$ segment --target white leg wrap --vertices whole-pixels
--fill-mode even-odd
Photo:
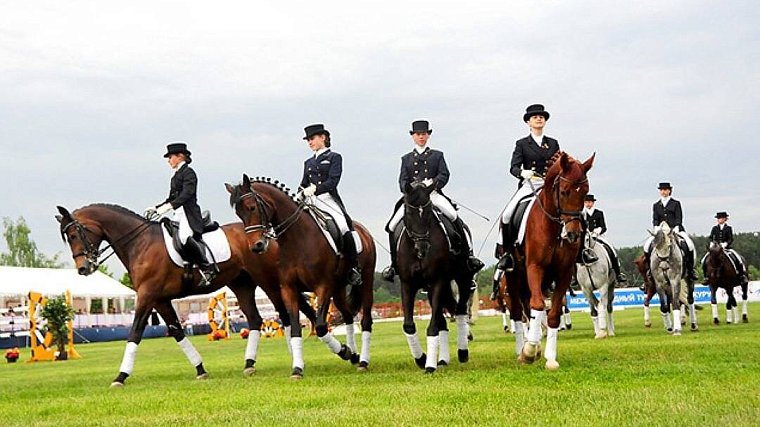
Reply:
[[[417,359],[421,357],[423,353],[423,351],[417,334],[405,334],[406,338],[413,358]]]
[[[650,308],[649,306],[645,306],[644,309],[644,318],[645,322],[649,322],[651,320],[650,315]]]
[[[726,309],[726,321],[727,323],[731,323],[732,321],[732,314],[730,309]]]
[[[439,332],[439,341],[440,347],[439,345],[440,354],[438,359],[444,361],[448,364],[450,362],[449,339],[449,330],[443,330]]]
[[[437,368],[437,356],[439,344],[439,336],[427,336],[427,355],[425,367],[428,368],[428,367]]]
[[[287,344],[289,354],[293,355],[292,351],[291,336],[291,326],[288,326],[284,328],[284,334],[285,340]]]
[[[718,308],[717,304],[711,304],[711,310],[713,319],[714,318],[718,318]]]
[[[516,355],[520,355],[525,342],[526,337],[524,327],[525,329],[525,323],[521,322],[515,322],[515,351]]]
[[[355,329],[354,324],[346,324],[346,344],[348,348],[353,352],[351,353],[357,353],[357,350],[355,338]]]
[[[548,328],[547,334],[545,356],[546,360],[556,361],[557,355],[557,346],[558,328]]]
[[[249,332],[245,353],[245,360],[256,360],[258,346],[261,334],[260,330],[253,330]]]
[[[332,335],[333,334],[329,332],[323,336],[318,339],[326,344],[332,352],[337,354],[341,349],[341,345],[339,341]]]
[[[369,363],[370,361],[370,350],[371,336],[371,332],[367,331],[362,331],[362,344],[360,358],[360,362],[364,362]]]
[[[689,311],[690,323],[695,324],[697,323],[697,316],[695,306],[695,304],[693,303],[689,305]]]
[[[502,323],[504,328],[505,328],[509,325],[508,322],[508,317],[506,313],[502,313]]]
[[[607,315],[609,316],[607,328],[610,335],[614,335],[615,333],[614,321],[612,312]]]
[[[292,367],[296,368],[304,369],[303,348],[302,337],[294,337],[290,339],[290,346],[292,350]]]
[[[189,340],[186,337],[179,341],[178,344],[190,362],[194,367],[202,363],[202,358],[198,352]]]
[[[540,342],[542,335],[542,330],[541,328],[543,323],[545,312],[541,310],[537,310],[531,309],[530,320],[528,334],[528,342],[532,344],[537,344]]]
[[[602,330],[606,330],[607,328],[607,317],[606,304],[604,305],[600,302],[597,308],[597,309],[599,316],[598,320],[599,322],[599,329]]]
[[[564,321],[565,325],[570,325],[572,324],[571,313],[569,312],[564,314]]]
[[[673,330],[676,331],[680,331],[681,329],[681,310],[679,309],[675,309],[677,310],[673,310]]]
[[[119,372],[123,372],[131,375],[133,368],[137,349],[139,345],[133,342],[129,342],[126,344],[125,351],[123,357],[122,363],[119,369]]]
[[[510,319],[510,332],[514,334],[515,332],[516,334],[516,323],[515,321]]]
[[[462,350],[468,349],[469,342],[468,344],[469,325],[467,319],[467,315],[456,315],[457,335],[457,349]]]
[[[671,320],[670,313],[661,313],[663,320],[665,328],[666,329],[672,329],[673,325]]]
[[[738,323],[739,322],[739,318],[738,309],[737,307],[733,307],[732,309],[733,319],[734,317],[734,322]]]
[[[597,317],[592,317],[592,323],[594,328],[594,332],[596,336],[599,332],[600,327],[599,326],[599,318]]]
[[[742,300],[742,314],[744,315],[748,315],[747,307],[748,305],[748,300],[744,299],[746,300]]]

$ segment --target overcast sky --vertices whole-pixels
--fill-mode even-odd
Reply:
[[[521,118],[527,104],[543,103],[551,114],[545,133],[558,139],[562,148],[582,161],[597,152],[589,184],[607,218],[609,240],[619,247],[641,244],[651,226],[651,205],[658,199],[657,182],[672,181],[675,197],[682,202],[688,232],[708,234],[717,210],[728,210],[735,232],[759,230],[760,190],[758,183],[760,66],[760,3],[753,1],[688,1],[626,1],[370,2],[110,2],[94,1],[2,2],[0,12],[0,217],[26,218],[38,247],[49,255],[59,252],[71,264],[70,253],[61,241],[54,215],[59,204],[71,210],[93,202],[115,203],[140,212],[166,198],[171,171],[162,156],[169,141],[187,140],[199,176],[199,203],[222,223],[238,220],[230,208],[224,182],[238,182],[243,174],[270,176],[297,187],[304,159],[311,154],[302,138],[304,125],[323,122],[333,135],[333,149],[343,154],[344,170],[339,190],[350,213],[386,245],[383,227],[398,196],[399,158],[414,147],[408,133],[411,121],[425,118],[434,130],[429,145],[444,152],[452,176],[446,194],[493,220],[490,224],[463,210],[461,215],[472,228],[477,250],[486,241],[481,257],[490,265],[497,233],[486,234],[518,183],[507,171],[514,141],[529,133]],[[379,249],[378,269],[387,263],[388,256]]]

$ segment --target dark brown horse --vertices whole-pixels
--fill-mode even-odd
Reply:
[[[725,250],[718,242],[713,241],[709,244],[707,256],[705,262],[705,280],[711,291],[711,306],[712,310],[713,324],[719,325],[717,302],[716,294],[718,289],[724,289],[727,295],[726,313],[727,323],[735,322],[739,322],[737,309],[738,305],[733,291],[736,286],[741,286],[743,305],[742,322],[748,323],[747,311],[748,289],[748,283],[742,280],[742,276],[737,271]]]
[[[512,249],[514,259],[518,261],[515,270],[506,273],[508,291],[513,300],[510,309],[511,318],[516,321],[516,351],[519,355],[518,360],[522,363],[532,363],[540,356],[541,322],[547,315],[546,369],[557,369],[557,338],[562,312],[562,301],[568,290],[579,248],[582,229],[581,216],[584,196],[590,191],[586,172],[593,166],[594,155],[582,164],[563,152],[559,152],[548,169],[543,187],[528,214],[524,243]],[[530,320],[527,342],[522,342],[521,318],[528,316]],[[554,283],[548,317],[545,310],[544,296]]]
[[[448,239],[444,233],[434,212],[430,197],[434,187],[428,187],[414,182],[404,196],[404,221],[397,254],[398,273],[401,283],[401,295],[404,321],[403,328],[412,356],[419,367],[424,368],[426,373],[433,373],[439,365],[445,367],[449,362],[448,328],[444,313],[444,309],[456,317],[458,360],[463,363],[469,360],[468,339],[468,301],[472,292],[472,282],[473,276],[461,260],[450,252]],[[427,354],[423,352],[417,333],[413,317],[415,297],[419,290],[426,290],[429,303],[431,307],[431,317],[427,330]],[[458,298],[455,298],[451,283],[456,282]],[[438,358],[439,348],[441,353]]]
[[[644,326],[649,329],[652,325],[650,314],[650,304],[651,300],[656,293],[656,287],[653,282],[649,273],[648,263],[644,254],[642,254],[633,261],[634,264],[637,270],[644,280],[644,287],[643,291],[645,294],[645,298],[643,303],[644,307]]]
[[[282,296],[291,322],[297,325],[299,321],[298,299],[301,289],[316,293],[318,307],[316,323],[317,335],[333,352],[345,360],[359,364],[359,370],[366,370],[370,360],[370,342],[372,326],[373,281],[376,258],[374,242],[366,228],[356,221],[352,222],[360,236],[363,249],[358,258],[363,284],[351,288],[350,295],[346,294],[347,274],[350,267],[343,257],[337,256],[317,224],[306,210],[310,207],[292,195],[277,182],[273,184],[268,180],[252,180],[244,174],[242,184],[235,186],[227,184],[231,204],[244,223],[250,250],[258,254],[266,254],[271,241],[276,239],[279,244],[279,269]],[[329,332],[326,320],[332,298],[347,326],[347,345],[343,345]],[[291,379],[302,379],[304,366],[300,330],[294,330],[291,339],[293,361]],[[361,310],[362,343],[361,355],[357,358],[353,327],[354,317]]]
[[[255,256],[248,248],[243,225],[238,223],[229,224],[222,227],[231,247],[231,259],[219,264],[220,273],[209,287],[198,287],[199,275],[196,270],[192,285],[183,285],[183,268],[176,266],[168,255],[159,223],[146,220],[141,216],[120,206],[101,204],[94,204],[76,210],[72,213],[62,207],[58,206],[60,227],[64,240],[68,242],[79,274],[88,275],[97,270],[103,250],[98,249],[105,240],[126,268],[137,294],[134,320],[127,341],[127,345],[119,373],[111,386],[122,386],[132,371],[137,348],[152,310],[156,310],[165,321],[170,336],[174,337],[196,370],[199,379],[208,377],[200,355],[185,336],[171,301],[185,296],[212,292],[226,285],[234,292],[253,332],[260,330],[262,319],[255,304],[255,290],[257,285],[262,287],[279,313],[285,327],[289,329],[290,323],[280,293],[277,269],[277,248],[265,256]],[[253,374],[260,333],[250,333],[245,354],[245,375]],[[299,306],[313,322],[316,314],[303,296]],[[296,331],[300,332],[300,325],[296,323]]]

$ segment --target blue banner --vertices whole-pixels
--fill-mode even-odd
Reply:
[[[613,307],[642,307],[645,300],[645,293],[636,288],[620,288],[615,290],[615,294],[613,303]],[[567,296],[568,306],[571,310],[580,310],[589,308],[588,302],[582,292],[576,291],[577,296],[573,297]],[[696,285],[694,291],[694,301],[698,304],[710,303],[710,291],[709,287],[702,285]],[[650,302],[652,306],[659,306],[659,298],[656,293]],[[599,298],[599,292],[595,290],[594,294]]]

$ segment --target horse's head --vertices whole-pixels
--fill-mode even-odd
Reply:
[[[267,195],[254,191],[253,183],[248,176],[244,173],[242,183],[235,186],[229,184],[225,184],[227,190],[230,194],[230,205],[234,208],[237,215],[243,222],[248,240],[249,248],[255,253],[262,253],[267,251],[271,239],[274,238],[273,227],[271,221],[274,210],[274,205]]]
[[[77,270],[80,275],[89,275],[96,271],[99,265],[98,260],[100,254],[99,247],[104,238],[104,233],[100,225],[80,212],[76,218],[64,207],[58,206],[59,215],[55,215],[60,225],[60,230],[62,238],[69,245]]]
[[[547,215],[555,221],[562,224],[561,238],[565,239],[572,243],[576,242],[581,235],[582,230],[581,215],[585,196],[589,190],[587,173],[593,165],[595,153],[582,164],[567,154],[563,152],[557,156],[556,160],[549,169],[546,176],[542,202],[546,208]]]
[[[654,238],[652,244],[653,248],[652,252],[661,264],[661,268],[667,269],[671,259],[672,250],[675,244],[675,233],[673,229],[671,229],[667,223],[663,221],[656,229],[654,232],[650,231],[649,232]]]
[[[404,221],[406,232],[413,241],[417,258],[422,259],[426,257],[430,249],[430,227],[433,217],[433,210],[430,195],[435,188],[432,186],[426,186],[420,182],[414,181],[407,189],[404,195],[404,203],[405,207],[404,216]]]
[[[708,251],[706,261],[706,278],[709,283],[716,284],[720,282],[721,270],[723,263],[724,252],[723,248],[719,242],[711,241],[708,245]]]

